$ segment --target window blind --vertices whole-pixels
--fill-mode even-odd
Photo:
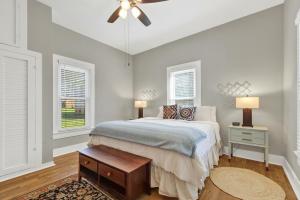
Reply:
[[[78,128],[86,126],[86,117],[85,113],[87,104],[87,77],[86,72],[82,70],[78,70],[77,68],[63,65],[61,65],[60,72],[60,102],[59,100],[61,110],[60,111],[60,117],[61,121],[60,126],[62,129],[71,128]]]
[[[195,98],[195,72],[193,71],[181,71],[183,72],[178,72],[174,73],[174,87],[175,91],[174,92],[175,94],[174,99],[177,100],[184,100],[191,99]]]

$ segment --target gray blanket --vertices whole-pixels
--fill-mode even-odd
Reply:
[[[150,146],[173,151],[177,152],[190,157],[193,157],[198,142],[206,138],[206,134],[199,129],[191,127],[177,126],[173,126],[162,124],[150,122],[121,121],[113,121],[107,122],[99,123],[96,127],[92,132],[91,135],[96,135],[103,136],[126,141]]]

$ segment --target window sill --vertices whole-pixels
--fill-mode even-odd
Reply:
[[[91,129],[87,129],[85,130],[76,130],[67,132],[63,132],[55,133],[53,135],[53,139],[55,140],[71,137],[83,135],[87,135],[91,133]]]
[[[295,154],[297,158],[298,165],[300,166],[300,150],[296,150],[298,151],[294,151]]]

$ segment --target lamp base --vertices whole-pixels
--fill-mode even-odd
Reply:
[[[143,108],[138,108],[138,116],[139,120],[141,118],[143,118]]]
[[[243,122],[242,126],[245,127],[253,127],[252,120],[252,109],[245,108],[247,109],[243,109]]]

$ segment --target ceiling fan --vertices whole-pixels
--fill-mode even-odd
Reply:
[[[136,18],[137,18],[146,26],[152,25],[151,24],[151,22],[145,13],[137,6],[138,4],[149,3],[155,3],[164,1],[168,1],[166,0],[120,0],[120,8],[119,6],[110,17],[108,20],[108,23],[113,23],[120,17],[124,19],[126,19],[128,14],[128,11],[131,10],[132,15]]]

